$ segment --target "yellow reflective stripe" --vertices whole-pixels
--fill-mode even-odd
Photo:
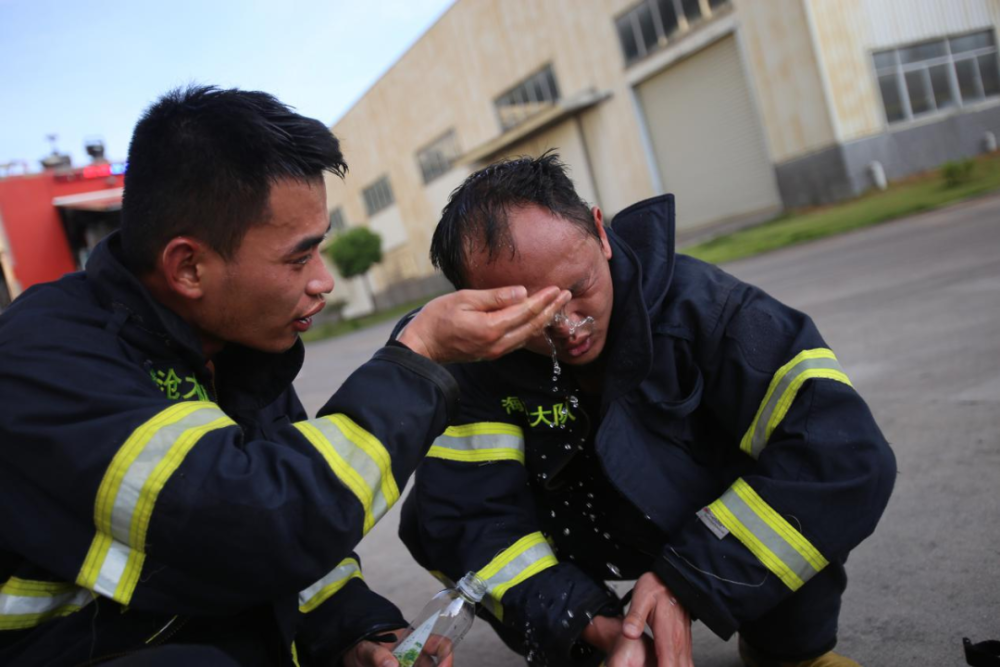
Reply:
[[[93,600],[94,594],[71,583],[36,581],[12,577],[0,587],[0,630],[14,630],[34,627],[50,619],[68,615],[77,611]]]
[[[294,425],[321,454],[334,473],[358,499],[364,511],[363,534],[368,533],[378,520],[398,501],[400,493],[392,472],[390,455],[380,441],[345,415],[337,414],[306,422],[301,422]]]
[[[193,446],[209,431],[236,425],[213,403],[202,400],[174,404],[159,413],[136,429],[117,452],[103,478],[95,504],[95,524],[97,531],[77,579],[78,585],[125,604],[130,602],[143,566],[146,534],[156,499],[172,473],[178,468]]]
[[[512,579],[505,583],[497,586],[491,591],[491,596],[499,602],[508,590],[529,578],[542,571],[559,563],[554,555],[548,555],[541,558],[523,570]]]
[[[293,424],[320,453],[334,473],[357,498],[363,507],[364,514],[363,533],[367,534],[374,525],[375,521],[371,511],[373,500],[373,494],[359,474],[344,460],[334,447],[312,423],[306,422]]]
[[[391,457],[380,441],[344,414],[335,414],[325,418],[338,426],[345,436],[366,453],[377,465],[381,475],[380,480],[380,489],[389,507],[393,506],[399,499],[400,493],[391,469]]]
[[[524,452],[514,449],[506,448],[495,448],[475,450],[458,450],[450,449],[433,444],[426,457],[463,462],[485,462],[507,460],[517,461],[523,464],[525,460]]]
[[[428,452],[427,457],[463,462],[473,462],[477,463],[510,460],[525,463],[523,430],[515,425],[499,422],[480,422],[447,428],[443,434],[437,438]]]
[[[717,519],[773,573],[792,590],[796,590],[829,563],[806,538],[774,510],[743,479],[738,479],[724,495],[707,508]]]
[[[544,570],[558,563],[551,548],[542,533],[536,532],[522,538],[496,556],[488,565],[476,574],[486,582],[489,594],[486,606],[501,621],[503,613],[501,603],[502,598],[509,589]]]
[[[315,609],[343,588],[351,579],[363,577],[358,561],[353,558],[346,558],[337,567],[321,579],[299,594],[299,612],[308,613]]]
[[[852,386],[849,379],[840,366],[833,352],[825,348],[818,348],[801,352],[776,372],[751,424],[741,440],[740,449],[754,458],[758,458],[773,433],[788,412],[803,383],[810,379],[831,379]]]
[[[523,437],[523,430],[519,427],[513,424],[498,422],[480,422],[448,427],[443,434],[454,437],[463,438],[479,435],[508,435],[518,437]]]

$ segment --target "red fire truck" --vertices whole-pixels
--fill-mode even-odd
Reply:
[[[0,175],[0,312],[21,292],[34,284],[52,280],[83,267],[90,252],[99,240],[119,226],[125,164],[103,161],[103,146],[100,151],[87,149],[96,160],[90,165],[73,168],[66,157],[54,153],[42,163],[47,167],[43,173],[10,174],[10,164]]]

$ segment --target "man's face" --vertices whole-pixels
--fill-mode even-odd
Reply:
[[[205,294],[201,304],[198,324],[203,336],[220,344],[231,342],[261,351],[277,353],[285,351],[294,345],[299,334],[310,328],[311,318],[325,306],[323,295],[333,290],[333,278],[320,257],[318,246],[329,229],[325,190],[322,180],[311,183],[283,180],[272,186],[269,200],[270,218],[266,223],[250,227],[232,260],[226,261],[216,255],[206,265]]]
[[[537,206],[528,206],[511,210],[507,215],[517,253],[513,256],[503,250],[489,263],[486,251],[475,249],[467,257],[466,268],[467,281],[473,289],[486,289],[515,285],[524,285],[530,295],[551,285],[571,291],[573,298],[564,308],[566,319],[545,329],[555,346],[557,358],[562,364],[583,365],[596,360],[605,347],[613,303],[613,289],[608,261],[612,253],[604,230],[600,209],[594,208],[594,223],[600,235],[600,241],[573,224]],[[544,336],[538,336],[527,343],[527,350],[550,357],[553,351]],[[593,324],[573,327],[589,317],[593,318]]]

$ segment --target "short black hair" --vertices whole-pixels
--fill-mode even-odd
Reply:
[[[492,262],[503,249],[509,250],[512,257],[516,252],[507,215],[514,209],[534,204],[577,226],[600,241],[590,207],[577,193],[557,153],[547,151],[537,158],[522,157],[500,161],[472,174],[451,195],[433,236],[430,253],[430,260],[458,290],[469,285],[464,270],[467,254],[477,246],[488,252],[488,261]]]
[[[337,139],[322,122],[298,114],[268,93],[192,85],[168,92],[147,109],[135,127],[128,154],[121,217],[121,239],[127,265],[137,274],[154,270],[159,253],[172,238],[185,234],[199,239],[228,260],[234,255],[248,229],[269,219],[268,203],[272,184],[283,179],[311,182],[321,181],[325,170],[342,177],[348,172]]]

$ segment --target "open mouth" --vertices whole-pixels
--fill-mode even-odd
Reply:
[[[322,310],[325,306],[325,302],[320,302],[315,308],[311,310],[304,316],[293,320],[293,326],[297,331],[302,332],[307,331],[312,325],[312,318]]]

